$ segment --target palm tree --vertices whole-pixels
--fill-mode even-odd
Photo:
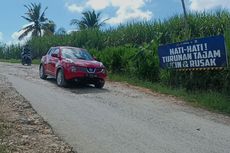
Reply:
[[[49,21],[43,25],[42,28],[44,31],[44,35],[53,35],[55,32],[56,25],[55,24],[53,21]]]
[[[82,13],[83,17],[82,16],[81,20],[76,19],[72,19],[70,23],[70,25],[76,25],[78,26],[80,30],[91,28],[99,28],[104,25],[106,20],[109,20],[107,19],[106,19],[100,22],[100,18],[101,14],[100,12],[98,13],[94,12],[96,11],[94,10],[90,11],[86,11]]]
[[[55,35],[66,35],[67,34],[67,30],[66,32],[65,28],[62,27],[58,29],[55,33]]]
[[[32,3],[28,5],[24,5],[27,10],[28,11],[24,14],[26,15],[21,17],[23,18],[29,22],[29,24],[21,29],[20,31],[24,31],[23,32],[19,37],[19,39],[21,39],[27,35],[32,32],[32,37],[35,36],[42,36],[43,32],[46,33],[53,33],[54,31],[55,25],[53,21],[48,20],[45,16],[45,12],[48,8],[47,6],[41,14],[41,3],[37,4],[36,3]]]

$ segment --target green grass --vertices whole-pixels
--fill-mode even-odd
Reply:
[[[200,107],[211,111],[222,113],[230,115],[230,97],[224,94],[215,92],[213,91],[205,91],[199,92],[201,91],[193,92],[187,92],[185,89],[171,88],[167,86],[163,85],[159,83],[153,83],[148,81],[144,81],[136,78],[125,75],[117,74],[109,74],[109,79],[113,81],[124,82],[128,83],[132,85],[138,86],[150,89],[155,92],[158,92],[163,94],[172,95],[187,102],[192,105],[196,107]]]
[[[18,63],[22,62],[18,59],[0,59],[0,62],[4,62],[13,63]]]
[[[41,60],[40,59],[34,59],[33,61],[32,59],[32,64],[37,64],[38,66],[41,62]]]
[[[21,63],[21,60],[19,59],[0,59],[0,62],[15,63]],[[40,64],[40,59],[34,59],[33,61],[32,59],[32,64]]]

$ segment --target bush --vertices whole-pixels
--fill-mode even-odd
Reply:
[[[134,75],[138,78],[154,82],[159,82],[162,84],[178,88],[185,88],[188,90],[216,90],[220,92],[224,92],[230,94],[230,68],[220,71],[207,71],[185,72],[180,72],[172,70],[163,70],[159,68],[159,61],[157,53],[157,49],[159,45],[164,44],[178,42],[190,39],[218,35],[225,35],[226,42],[228,50],[228,55],[230,55],[230,13],[224,10],[211,13],[192,13],[188,15],[188,29],[185,29],[184,18],[182,15],[176,15],[166,20],[162,21],[130,23],[102,31],[95,29],[90,29],[74,32],[68,35],[58,35],[38,37],[31,39],[28,43],[31,47],[35,57],[39,58],[46,53],[51,46],[60,46],[65,45],[85,48],[91,51],[94,56],[95,56],[106,65],[109,71],[113,73],[126,73],[130,75]],[[16,46],[7,46],[0,47],[0,58],[18,58],[21,49],[20,46],[14,45]]]

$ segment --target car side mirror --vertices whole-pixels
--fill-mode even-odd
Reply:
[[[54,57],[58,58],[58,54],[52,53],[51,56]]]
[[[94,55],[93,59],[97,61],[97,59]]]

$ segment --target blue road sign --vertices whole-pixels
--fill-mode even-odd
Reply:
[[[158,52],[158,53],[160,61],[160,67],[163,68],[185,69],[202,68],[217,68],[226,67],[228,63],[227,60],[227,56],[224,37],[222,36],[212,36],[214,37],[209,37],[197,39],[190,40],[182,42],[171,44],[160,46],[159,45]]]

